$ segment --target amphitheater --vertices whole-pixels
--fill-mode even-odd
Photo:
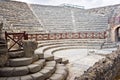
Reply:
[[[0,80],[120,80],[120,41],[120,4],[102,7],[89,9],[84,9],[83,7],[71,5],[67,5],[53,6],[49,5],[31,4],[26,3],[17,1],[4,0],[0,0]]]

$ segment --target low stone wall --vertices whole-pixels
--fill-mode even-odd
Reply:
[[[110,54],[105,57],[107,58],[104,58],[101,60],[97,62],[91,67],[86,71],[85,70],[84,74],[77,78],[75,79],[78,80],[114,80],[115,78],[118,74],[120,70],[120,47],[117,51],[113,52]]]

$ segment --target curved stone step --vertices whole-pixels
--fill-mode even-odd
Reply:
[[[42,73],[44,76],[46,80],[48,78],[55,72],[56,68],[56,62],[54,61],[53,61],[46,62],[46,63],[45,67],[39,72]]]
[[[0,77],[0,80],[7,80],[7,77]]]
[[[46,62],[45,64],[45,59],[41,59],[33,63],[35,64],[39,64],[41,67],[42,69],[44,65],[45,67]]]
[[[24,76],[16,76],[16,77],[13,77],[12,75],[10,75],[9,71],[14,70],[14,69],[10,69],[10,70],[8,69],[8,70],[6,70],[8,74],[6,74],[4,73],[5,75],[9,75],[8,77],[0,77],[0,80],[4,80],[5,79],[5,80],[44,80],[50,77],[55,72],[55,69],[56,69],[56,62],[55,61],[49,61],[49,62],[46,62],[46,64],[43,69],[40,70],[39,72],[36,72],[36,73],[31,73],[32,74],[24,75]],[[44,62],[44,60],[42,60],[35,63],[34,64],[38,64],[39,62]],[[9,76],[12,76],[12,77],[9,77]],[[41,64],[41,63],[40,63]],[[33,67],[33,66],[32,66]],[[34,71],[34,70],[33,70]],[[1,72],[2,73],[2,72]],[[11,74],[12,74],[12,73]]]
[[[30,75],[26,75],[28,76],[21,76],[20,80],[33,80],[32,76]]]
[[[8,52],[9,57],[12,58],[19,58],[24,56],[24,51],[16,51],[14,52]]]
[[[65,80],[63,75],[61,74],[54,74],[47,80]]]
[[[68,74],[67,67],[66,69],[65,65],[61,64],[57,64],[56,70],[55,73],[47,80],[66,80]]]
[[[36,63],[31,64],[27,66],[17,67],[8,67],[0,68],[0,77],[5,77],[18,76],[23,76],[28,74],[29,73],[30,74],[38,72],[42,69],[44,62],[40,61],[42,62],[40,64]]]
[[[32,56],[33,62],[34,62],[38,60],[39,60],[39,55],[35,54]]]
[[[9,77],[5,80],[20,80],[20,76],[18,77]]]
[[[54,57],[54,59],[57,63],[61,63],[62,62],[62,58],[56,57]]]
[[[38,55],[40,59],[43,59],[44,58],[44,54],[39,52],[40,51],[35,51],[34,54]]]
[[[62,59],[62,62],[60,63],[64,64],[68,64],[69,62],[70,61],[66,59]]]
[[[9,59],[9,66],[15,67],[20,66],[26,66],[31,64],[33,60],[32,58],[16,58],[14,59]]]
[[[44,59],[47,61],[53,61],[54,60],[54,56],[53,55],[45,54],[44,55]]]

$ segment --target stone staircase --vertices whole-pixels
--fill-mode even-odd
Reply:
[[[118,47],[117,43],[113,42],[105,42],[104,44],[103,42],[102,49],[107,48],[113,48]]]
[[[0,67],[0,80],[66,80],[68,73],[68,71],[66,67],[65,68],[65,64],[61,64],[61,61],[58,62],[53,59],[52,60],[48,60],[44,58],[44,54],[40,54],[38,53],[34,54],[30,57],[26,57],[25,54],[26,53],[22,50],[19,51],[11,52],[8,53],[9,57],[9,58],[5,66],[6,67]],[[54,56],[53,57],[54,59]]]

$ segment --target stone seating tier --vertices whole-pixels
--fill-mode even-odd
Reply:
[[[88,30],[94,31],[98,30],[101,31],[106,30],[108,26],[108,18],[106,16],[102,16],[94,14],[85,13],[84,10],[73,8],[69,8],[57,6],[50,6],[38,5],[32,4],[30,5],[32,9],[41,21],[45,28],[46,29],[51,32],[60,32],[64,31],[68,32],[66,31],[70,32],[68,31],[74,32],[74,29],[79,32],[80,31],[90,31]]]
[[[17,26],[21,27],[20,31],[28,31],[32,29],[26,28],[23,27],[32,27],[34,26],[38,28],[41,28],[41,24],[30,9],[28,5],[28,4],[21,2],[13,1],[9,1],[11,2],[1,2],[0,5],[0,15],[2,15],[5,21],[5,23],[8,25],[5,25],[3,29],[5,30],[14,31],[18,30],[18,28],[16,29]],[[41,30],[39,29],[40,30],[35,29],[35,31],[38,30],[36,31],[41,31],[42,29]],[[34,30],[33,28],[32,30]],[[10,27],[12,28],[9,28]]]

